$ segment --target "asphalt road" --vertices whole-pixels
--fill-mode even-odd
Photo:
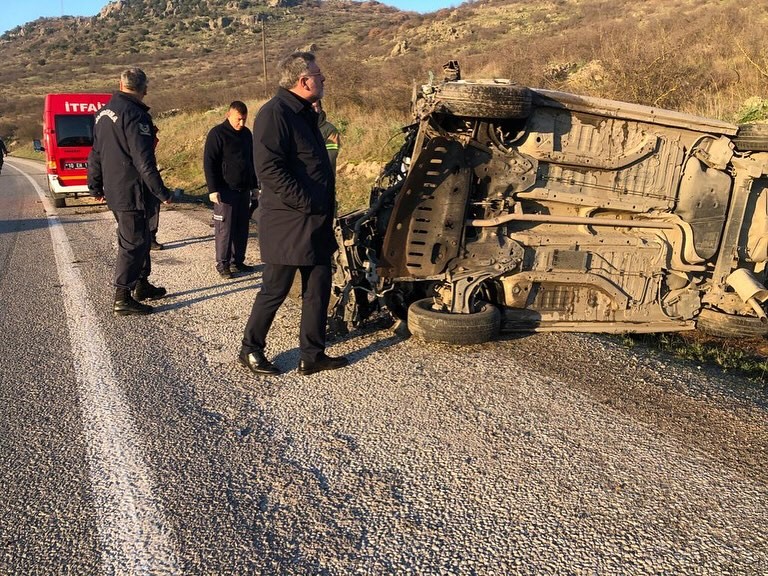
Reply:
[[[209,210],[173,205],[162,212],[159,237],[167,249],[153,253],[153,281],[170,289],[151,317],[115,318],[111,313],[115,226],[110,213],[86,200],[57,211],[41,198],[44,176],[39,164],[11,158],[0,178],[0,575],[66,574],[303,575],[391,574],[572,575],[768,575],[768,403],[758,388],[731,376],[620,345],[615,338],[547,333],[460,348],[400,339],[388,330],[359,332],[334,342],[328,352],[350,356],[349,368],[305,377],[297,375],[298,306],[289,300],[276,317],[267,353],[286,374],[257,379],[234,362],[243,328],[260,280],[260,271],[225,281],[215,273]],[[248,258],[258,263],[255,237]]]

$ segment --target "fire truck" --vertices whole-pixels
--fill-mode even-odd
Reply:
[[[95,113],[109,101],[111,94],[105,93],[61,93],[46,95],[45,100],[43,120],[43,144],[41,148],[46,153],[46,169],[50,194],[56,207],[64,207],[67,197],[76,197],[88,194],[87,183],[87,159],[92,147]]]

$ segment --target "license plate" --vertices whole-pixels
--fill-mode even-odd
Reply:
[[[87,161],[73,162],[69,162],[65,161],[63,164],[63,168],[72,170],[77,169],[87,169],[88,166]]]

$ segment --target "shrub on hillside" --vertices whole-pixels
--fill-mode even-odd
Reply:
[[[757,96],[748,99],[736,115],[736,121],[739,123],[751,123],[764,121],[768,119],[768,100]]]

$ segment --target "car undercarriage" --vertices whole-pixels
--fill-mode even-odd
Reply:
[[[340,216],[335,227],[338,244],[330,320],[338,326],[357,327],[383,310],[406,322],[412,334],[428,340],[460,344],[484,342],[501,331],[664,332],[700,328],[722,337],[767,334],[765,264],[768,259],[768,204],[765,190],[768,179],[768,133],[761,124],[743,126],[645,106],[524,87],[505,80],[461,80],[458,66],[449,62],[446,81],[416,88],[412,104],[414,123],[405,128],[404,145],[387,164],[372,189],[368,208]]]

